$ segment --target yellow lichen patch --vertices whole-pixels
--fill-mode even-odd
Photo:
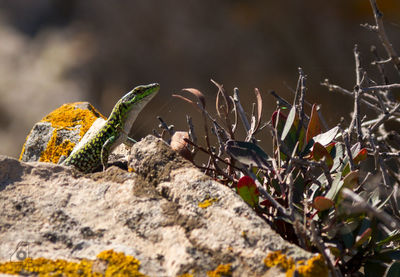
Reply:
[[[98,112],[92,105],[84,102],[77,102],[75,103],[65,104],[50,113],[41,120],[41,122],[49,122],[54,129],[53,133],[50,140],[47,145],[46,149],[42,152],[39,160],[43,162],[50,162],[57,163],[62,155],[68,156],[71,152],[76,143],[66,140],[62,141],[59,131],[62,130],[79,131],[79,140],[82,138],[97,118],[101,117],[105,119],[105,117]],[[25,150],[25,143],[20,156],[21,161]],[[72,133],[71,136],[75,136]]]
[[[307,260],[306,264],[297,267],[296,269],[300,274],[300,276],[309,277],[316,276],[323,277],[328,276],[328,270],[327,266],[323,257],[320,254],[316,256],[308,260]]]
[[[67,128],[74,127],[80,124],[80,137],[84,137],[83,136],[98,117],[106,118],[97,111],[92,105],[88,104],[88,109],[79,108],[79,105],[84,105],[84,102],[74,102],[76,103],[65,104],[60,107],[49,114],[40,121],[43,122],[50,122],[52,127],[57,128]]]
[[[118,253],[111,250],[107,250],[109,251],[104,251],[97,256],[100,259],[108,262],[104,277],[113,276],[145,276],[137,270],[139,270],[140,262],[132,256],[127,256],[123,253]]]
[[[188,273],[184,273],[186,274],[179,275],[179,277],[193,277],[193,274]]]
[[[209,198],[211,199],[207,199],[199,203],[198,202],[198,207],[202,208],[206,208],[212,205],[213,203],[218,201],[220,199],[216,198]]]
[[[51,260],[43,258],[32,259],[27,257],[24,261],[0,263],[0,273],[15,275],[32,275],[32,274],[40,276],[66,276],[71,277],[80,276],[97,277],[106,276],[104,277],[113,276],[146,276],[138,271],[140,262],[133,257],[125,255],[122,253],[117,253],[112,250],[109,250],[102,252],[97,256],[97,260],[100,260],[106,263],[106,267],[104,272],[94,272],[93,267],[94,261],[84,259],[79,262],[71,262],[59,259],[55,260]]]
[[[231,268],[231,264],[221,264],[213,271],[209,271],[207,272],[207,276],[211,277],[215,277],[230,276],[232,275]]]
[[[264,263],[267,267],[271,267],[278,266],[286,270],[288,270],[294,267],[295,265],[295,263],[293,259],[291,258],[287,258],[286,255],[282,254],[281,251],[274,251],[276,252],[269,253],[265,259],[264,258]]]
[[[328,276],[328,269],[325,263],[324,259],[320,254],[306,261],[302,260],[296,262],[291,258],[287,258],[286,255],[282,254],[281,251],[274,251],[276,252],[269,253],[265,259],[264,258],[264,263],[267,267],[271,267],[278,266],[285,270],[287,277],[292,276],[296,270],[299,276],[304,277],[309,277],[316,276],[323,277]]]
[[[47,147],[42,153],[40,157],[39,161],[43,162],[47,162],[58,163],[59,160],[61,156],[65,156],[66,157],[70,154],[73,149],[75,145],[75,144],[68,140],[65,140],[60,143],[57,142],[58,135],[57,134],[57,130],[55,130],[49,142],[48,143]]]

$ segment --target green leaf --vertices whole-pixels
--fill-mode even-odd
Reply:
[[[253,208],[257,206],[259,201],[259,192],[257,187],[254,181],[251,177],[247,176],[244,176],[239,179],[237,186],[237,193],[241,196],[243,200]]]
[[[329,130],[328,131],[318,135],[313,138],[314,142],[318,142],[324,146],[329,144],[336,136],[339,130],[339,127],[337,126]]]
[[[379,246],[383,246],[391,242],[396,242],[400,241],[400,234],[399,230],[394,230],[391,235],[382,240],[377,242],[376,245]]]
[[[341,161],[344,157],[344,149],[342,144],[335,144],[335,145],[329,152],[331,156],[333,159],[333,165],[331,169],[331,172],[333,172],[341,165],[342,161]]]
[[[285,139],[287,135],[291,129],[296,116],[296,107],[294,106],[293,105],[286,120],[286,122],[282,132],[281,137],[282,141],[285,140]]]
[[[385,277],[396,277],[400,276],[400,262],[395,262],[391,264],[386,272],[386,273]]]
[[[346,175],[343,180],[343,187],[350,188],[348,189],[353,189],[358,186],[359,182],[359,171],[357,170],[355,170]]]
[[[330,169],[332,168],[333,164],[333,160],[331,156],[327,150],[324,146],[317,142],[316,142],[313,147],[312,155],[314,160],[317,161],[322,160],[320,159],[325,158],[325,161],[329,168]]]
[[[362,161],[366,159],[367,157],[367,150],[364,148],[360,150],[360,147],[359,143],[356,143],[351,149],[354,164],[357,165]],[[342,171],[342,176],[346,176],[350,171],[350,165],[348,161],[348,157],[345,158],[344,162],[346,165]]]
[[[385,264],[381,262],[369,261],[365,263],[364,267],[365,277],[372,277],[383,276],[387,267],[386,266]]]
[[[317,105],[315,104],[313,104],[309,123],[307,128],[306,137],[306,142],[308,142],[313,138],[321,133],[321,127],[319,118],[317,110]]]
[[[241,163],[245,165],[252,166],[256,166],[260,168],[264,168],[268,165],[268,161],[269,157],[260,147],[255,144],[250,142],[238,141],[229,140],[226,143],[225,151],[231,156],[237,160]]]
[[[343,185],[343,181],[341,179],[341,175],[339,172],[335,177],[332,183],[331,187],[327,193],[326,193],[325,197],[326,197],[334,201],[337,195],[341,189]]]
[[[369,256],[369,260],[382,261],[382,262],[389,263],[393,261],[393,260],[400,261],[400,250],[386,249],[370,257]]]
[[[354,247],[356,247],[360,246],[370,238],[372,233],[372,229],[371,228],[367,228],[362,234],[356,237],[356,244],[355,242]]]

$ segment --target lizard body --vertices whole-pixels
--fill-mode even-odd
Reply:
[[[155,83],[149,85],[139,86],[130,91],[117,102],[103,127],[89,140],[80,148],[70,154],[62,163],[62,165],[73,166],[84,173],[92,172],[102,165],[103,169],[106,168],[109,155],[113,149],[122,143],[126,143],[129,139],[128,134],[139,113],[144,107],[157,93],[159,89],[159,84]]]

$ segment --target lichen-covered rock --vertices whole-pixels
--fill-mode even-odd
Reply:
[[[82,138],[95,121],[100,118],[105,118],[92,105],[86,102],[77,102],[63,105],[46,116],[39,122],[34,125],[26,140],[20,155],[20,160],[26,162],[37,161],[57,163],[61,156],[68,156],[74,147]]]
[[[313,263],[303,270],[312,271],[316,263],[312,259],[313,255],[285,241],[232,190],[204,175],[161,140],[149,136],[132,147],[129,159],[129,171],[112,166],[103,172],[83,174],[67,167],[48,163],[26,163],[0,155],[0,264],[14,269],[20,264],[5,264],[10,261],[18,262],[18,257],[24,257],[22,250],[34,261],[43,257],[50,265],[54,261],[69,263],[75,268],[82,260],[95,261],[98,254],[109,249],[137,259],[140,263],[140,272],[149,276],[177,276],[185,274],[196,276],[231,274],[235,276],[285,276],[284,268],[270,258],[267,268],[265,258],[271,253],[280,250],[282,255],[296,262],[303,260],[302,264]]]

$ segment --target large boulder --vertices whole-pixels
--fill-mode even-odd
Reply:
[[[196,276],[231,274],[235,276],[284,276],[284,266],[271,260],[263,261],[267,257],[284,257],[283,261],[313,260],[313,255],[284,240],[270,228],[267,222],[258,216],[233,190],[205,176],[189,162],[181,157],[160,139],[149,136],[132,146],[127,170],[112,166],[103,172],[83,174],[65,166],[36,162],[26,163],[4,156],[0,156],[0,259],[0,273],[16,273],[26,261],[48,263],[58,259],[77,264],[84,264],[90,270],[103,273],[107,270],[107,263],[101,267],[93,265],[103,256],[112,257],[113,253],[119,257],[133,257],[140,262],[140,272],[150,276],[176,276],[187,273]],[[33,260],[18,262],[18,258],[24,258],[29,255]]]
[[[27,137],[20,155],[20,160],[27,162],[37,161],[57,163],[62,156],[67,157],[75,146],[83,137],[96,120],[100,120],[104,121],[104,117],[88,102],[76,102],[63,105],[45,116],[42,120],[35,124]]]

